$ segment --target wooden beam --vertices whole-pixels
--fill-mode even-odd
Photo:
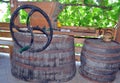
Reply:
[[[10,53],[10,52],[9,48],[6,48],[0,47],[0,52],[9,53]]]
[[[66,32],[54,31],[54,34],[65,35],[75,36],[73,37],[77,36],[81,37],[80,36],[84,37],[82,36],[88,36],[97,37],[97,34],[95,33],[86,33],[74,32],[70,31],[72,32]]]
[[[13,46],[13,41],[12,41],[6,40],[8,41],[4,40],[1,40],[0,38],[0,44],[3,45]]]
[[[71,31],[78,32],[83,32],[96,33],[96,31],[95,27],[86,27],[74,26],[63,26],[58,29],[70,29]]]
[[[9,47],[10,59],[12,58],[13,48],[13,46],[9,46]]]
[[[1,22],[0,23],[0,27],[9,27],[9,23]]]
[[[9,31],[10,30],[9,27],[0,27],[0,30],[5,30]]]
[[[81,53],[82,48],[80,47],[75,47],[75,53]]]
[[[0,37],[4,37],[11,38],[11,33],[8,31],[0,31]]]
[[[75,61],[80,61],[80,56],[76,55],[75,56]]]
[[[86,38],[74,38],[74,43],[79,43],[83,44],[85,39]]]

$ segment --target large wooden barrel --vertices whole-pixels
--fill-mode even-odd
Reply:
[[[81,55],[80,59],[81,57],[81,65],[79,70],[81,75],[82,74],[85,77],[89,79],[101,82],[113,82],[111,81],[115,80],[116,74],[118,72],[120,65],[120,46],[117,42],[113,41],[109,42],[106,42],[101,39],[86,39],[84,43],[84,45],[82,49]]]
[[[14,43],[14,47],[12,56],[11,61],[11,66],[12,66],[11,70],[14,77],[24,80],[29,81],[39,81],[43,80],[52,81],[68,81],[73,78],[74,74],[75,76],[76,69],[75,64],[74,47],[74,38],[70,36],[64,35],[53,35],[53,38],[51,44],[45,50],[41,52],[37,52],[33,53],[28,51],[22,52],[24,53],[19,53],[19,49],[20,49],[16,43]],[[34,34],[34,43],[31,48],[36,48],[36,49],[41,47],[46,41],[46,39],[44,35],[40,34]],[[31,36],[27,33],[24,33],[19,32],[15,33],[15,36],[19,42],[20,43],[23,45],[25,45],[29,44],[28,40],[29,41]]]

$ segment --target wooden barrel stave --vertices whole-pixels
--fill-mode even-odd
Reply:
[[[76,74],[74,73],[75,71],[75,69],[73,68],[69,68],[69,66],[73,66],[75,64],[65,65],[66,67],[65,69],[63,65],[63,67],[53,68],[45,67],[47,68],[43,67],[39,68],[41,67],[37,68],[39,69],[35,68],[36,69],[32,68],[34,69],[28,67],[25,68],[25,66],[21,65],[14,62],[16,66],[16,63],[17,65],[15,68],[13,63],[13,67],[12,65],[14,72],[12,73],[16,78],[16,74],[19,79],[23,79],[24,78],[26,80],[30,80],[27,78],[29,78],[29,74],[30,74],[32,78],[30,78],[31,81],[33,77],[33,79],[36,79],[38,76],[39,78],[42,77],[41,79],[45,79],[49,80],[53,81],[51,80],[56,81],[61,81],[62,78],[62,81],[66,81],[70,80],[73,76],[73,73]],[[33,69],[35,70],[33,72]],[[73,72],[72,72],[70,71],[74,71]],[[36,74],[37,72],[37,76]]]
[[[72,79],[75,74],[76,70],[75,63],[74,46],[74,38],[70,36],[64,35],[59,35],[61,36],[54,35],[51,43],[48,47],[48,48],[41,52],[34,53],[27,51],[24,52],[20,54],[19,51],[20,48],[15,44],[14,45],[14,50],[11,61],[12,66],[11,70],[13,75],[14,76],[20,79],[28,81],[32,81],[34,80],[38,81],[42,80],[57,81],[67,81],[71,79]],[[46,39],[43,35],[39,34],[37,34],[36,36],[35,34],[35,39],[33,44],[31,48],[37,49],[41,47],[45,43]],[[30,35],[25,34],[21,33],[17,32],[19,33],[15,33],[16,35],[17,40],[23,45],[28,45],[30,44],[26,41],[30,41]],[[24,38],[19,38],[22,37],[23,37],[24,35]],[[41,39],[43,40],[38,40]],[[28,75],[30,74],[31,76]]]
[[[102,69],[94,67],[92,67],[88,65],[82,65],[81,67],[86,71],[89,73],[97,75],[112,75],[116,74],[118,70],[114,70]]]
[[[14,55],[16,56],[12,58],[16,60],[14,61],[17,61],[21,63],[27,64],[31,64],[32,66],[36,66],[37,67],[38,66],[39,68],[40,64],[42,68],[42,64],[44,66],[52,66],[50,67],[58,66],[71,63],[74,61],[72,60],[74,57],[75,56],[71,55],[70,56],[71,52],[70,53],[62,53],[62,55],[59,55],[51,58],[51,57],[44,55],[43,56],[43,57],[36,58],[38,57],[35,58],[34,56],[30,57],[22,57],[22,55],[20,54],[18,54],[14,52],[15,54]],[[63,57],[62,56],[68,55],[69,54],[69,56]],[[59,53],[56,53],[52,55],[56,55]],[[59,58],[56,57],[60,56],[59,57]],[[44,64],[43,62],[44,60]]]
[[[81,56],[81,59],[83,59],[81,62],[85,64],[87,64],[93,67],[96,67],[106,69],[115,69],[115,70],[119,68],[120,64],[120,63],[110,63],[98,62],[95,60],[96,61],[86,58],[85,56]]]
[[[111,81],[115,80],[116,74],[118,72],[120,65],[120,45],[117,43],[113,41],[109,42],[103,42],[103,40],[99,39],[86,39],[84,43],[83,49],[82,50],[80,60],[81,58],[81,66],[79,70],[80,70],[80,74],[81,74],[85,77],[89,79],[94,80],[100,82],[113,82]]]
[[[85,49],[89,49],[89,51],[91,51],[95,53],[101,54],[101,57],[103,53],[104,58],[105,56],[104,57],[105,53],[114,54],[120,54],[120,48],[110,49],[110,47],[106,49],[105,48],[93,47],[89,45],[84,45],[83,49],[84,48]],[[91,49],[91,47],[92,47],[92,48]],[[106,54],[106,56],[107,56],[107,55]],[[108,56],[109,56],[109,55],[108,54]],[[113,56],[114,56],[114,55],[113,54]]]
[[[101,56],[101,54],[95,53],[94,52],[88,51],[88,49],[85,49],[82,51],[82,55],[84,55],[93,59],[96,59],[96,60],[104,61],[104,62],[107,62],[109,63],[112,62],[112,63],[116,61],[116,62],[120,62],[120,53],[117,53],[113,55],[112,54],[106,54],[107,55]],[[116,55],[114,56],[114,55]],[[86,50],[87,50],[87,51]],[[102,55],[103,55],[103,54]]]
[[[89,73],[86,71],[82,69],[84,68],[80,68],[80,71],[79,71],[82,76],[84,76],[84,77],[89,79],[90,80],[98,81],[99,82],[104,82],[102,83],[106,82],[109,82],[114,81],[115,77],[117,76],[113,75],[109,76],[104,76],[96,75]]]
[[[68,47],[69,49],[70,47],[73,48],[73,47],[74,46],[69,44],[74,43],[73,38],[68,36],[67,38],[66,35],[60,35],[62,36],[56,35],[54,35],[54,40],[52,40],[52,43],[55,43],[50,45],[52,46],[47,47],[46,51],[47,50],[52,50],[61,49],[65,50],[63,49]],[[45,36],[41,34],[39,35],[40,34],[35,34],[34,42],[32,46],[33,47],[36,49],[37,48],[39,48],[44,45],[47,40]],[[20,44],[25,45],[23,44],[28,45],[29,45],[29,42],[27,41],[30,41],[31,37],[29,33],[22,33],[18,32],[14,34],[16,35],[15,36],[20,43]],[[66,44],[67,41],[68,44]],[[24,38],[22,37],[25,36]],[[64,45],[61,45],[62,44]]]

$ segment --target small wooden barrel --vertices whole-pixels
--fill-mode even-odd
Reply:
[[[113,82],[111,81],[115,80],[116,74],[118,72],[120,65],[120,45],[117,43],[113,41],[109,42],[106,42],[101,39],[86,39],[84,43],[84,44],[81,54],[81,65],[80,70],[79,68],[81,74],[85,77],[89,78],[89,79],[101,82]]]
[[[75,64],[74,47],[74,38],[70,36],[64,35],[53,35],[53,38],[51,44],[45,50],[41,52],[37,52],[33,53],[28,51],[22,52],[24,53],[19,53],[19,49],[18,45],[14,44],[14,47],[11,61],[12,69],[11,69],[13,76],[15,76],[17,78],[28,81],[39,81],[43,80],[52,81],[68,81],[73,78],[74,74],[75,76],[76,68]],[[40,34],[35,34],[34,41],[34,43],[31,48],[31,49],[35,48],[34,49],[40,48],[46,41],[46,39],[44,35]],[[26,45],[30,43],[27,42],[29,41],[31,36],[29,34],[25,33],[16,32],[15,35],[17,39],[22,45]]]

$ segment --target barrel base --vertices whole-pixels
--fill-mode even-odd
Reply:
[[[15,78],[29,82],[33,82],[37,83],[38,82],[42,83],[46,83],[50,81],[62,82],[66,82],[72,79],[73,79],[74,75],[75,77],[76,72],[76,68],[73,69],[73,67],[70,71],[69,69],[67,73],[66,71],[68,70],[65,70],[65,67],[62,72],[62,70],[55,73],[54,71],[56,71],[55,69],[53,72],[49,73],[49,69],[51,68],[45,68],[47,69],[43,68],[44,69],[46,70],[44,71],[38,70],[28,69],[23,66],[23,69],[20,65],[19,67],[17,63],[17,65],[13,63],[12,66],[11,72],[12,74]],[[65,73],[63,76],[60,74]],[[42,68],[41,66],[41,68],[39,67],[41,70]],[[73,65],[72,63],[71,67]],[[38,73],[37,75],[35,74]],[[53,67],[52,69],[54,69]],[[71,71],[72,69],[72,73]],[[40,74],[41,72],[41,76]],[[42,73],[43,72],[45,73]],[[56,75],[57,74],[59,75]]]
[[[79,71],[80,74],[82,76],[86,79],[97,83],[99,82],[104,83],[112,83],[115,79],[117,77],[113,76],[109,77],[105,76],[104,77],[100,77],[100,75],[96,75],[88,73],[87,71],[83,70],[83,69],[80,65],[78,73]]]
[[[101,39],[86,39],[84,43],[83,49],[82,49],[80,58],[81,60],[81,65],[79,69],[80,74],[86,78],[99,82],[110,82],[114,81],[116,77],[116,73],[118,72],[118,69],[120,65],[120,45],[117,43],[113,41],[109,42],[103,42],[103,40]]]
[[[22,80],[27,81],[50,81],[65,82],[70,80],[75,76],[76,70],[75,60],[74,49],[74,37],[69,36],[65,35],[53,35],[53,38],[50,45],[43,51],[41,52],[30,52],[29,50],[25,51],[22,53],[19,52],[20,47],[15,43],[14,44],[13,52],[11,60],[11,71],[14,77],[15,77]],[[41,47],[46,42],[46,38],[41,34],[35,34],[34,37],[34,42],[30,50],[35,49],[37,49]],[[28,42],[31,38],[30,34],[26,33],[23,33],[25,34],[18,32],[20,33],[15,33],[15,35],[17,39],[23,46],[28,44]],[[24,36],[26,38],[21,38]]]

